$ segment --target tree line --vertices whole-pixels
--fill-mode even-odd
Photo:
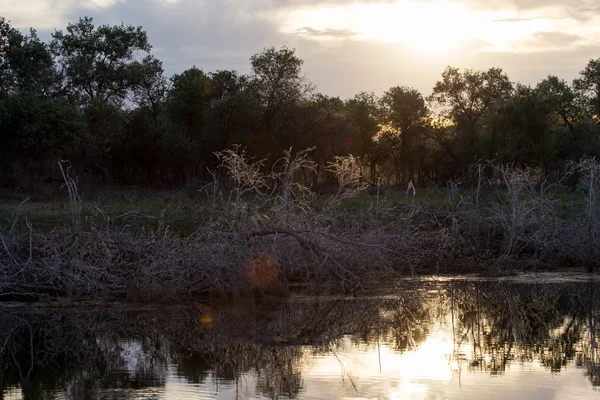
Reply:
[[[53,33],[51,42],[42,41],[33,28],[25,35],[0,16],[0,185],[11,188],[27,188],[56,177],[56,160],[68,159],[84,179],[101,184],[153,185],[180,185],[204,179],[220,164],[214,153],[240,143],[255,159],[263,159],[265,168],[273,167],[286,149],[314,148],[309,154],[317,166],[312,183],[327,181],[327,164],[337,156],[352,154],[361,160],[365,181],[395,184],[439,182],[456,177],[468,178],[472,163],[489,161],[535,167],[552,176],[559,174],[566,161],[600,155],[600,59],[590,60],[572,84],[551,75],[534,86],[513,82],[499,67],[483,71],[447,67],[427,97],[411,87],[394,86],[379,96],[364,91],[347,100],[322,94],[302,74],[303,62],[290,47],[266,48],[250,57],[251,72],[248,76],[228,69],[208,73],[194,66],[167,79],[161,61],[152,54],[148,37],[142,27],[97,25],[88,16]]]

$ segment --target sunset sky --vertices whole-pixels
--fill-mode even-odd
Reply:
[[[296,48],[298,56],[305,60],[304,73],[324,93],[347,98],[361,91],[373,91],[378,94],[394,85],[413,86],[427,95],[446,66],[481,69],[497,66],[505,70],[514,81],[534,84],[550,73],[571,81],[591,58],[600,58],[600,3],[596,0],[446,0],[382,0],[360,1],[334,0],[327,2],[302,0],[0,0],[0,13],[19,28],[35,27],[46,40],[54,29],[64,29],[69,21],[74,22],[81,16],[89,15],[98,23],[142,25],[148,33],[154,54],[163,61],[167,76],[195,65],[203,70],[234,69],[244,73],[249,72],[249,57],[265,47],[286,45]]]

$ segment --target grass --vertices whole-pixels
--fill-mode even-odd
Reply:
[[[129,199],[114,199],[106,198],[95,201],[85,200],[82,203],[81,217],[82,221],[82,229],[88,230],[95,226],[106,223],[107,219],[118,225],[128,225],[135,229],[156,229],[162,214],[165,223],[185,237],[190,234],[205,221],[209,206],[207,201],[202,199],[185,199],[173,200],[161,198],[160,193],[156,193],[147,197],[141,197],[133,193]],[[70,226],[70,211],[68,202],[38,202],[28,201],[20,207],[19,215],[23,218],[28,218],[40,233],[48,233],[56,229],[64,229]],[[0,231],[9,230],[19,207],[19,203],[13,201],[0,203]]]
[[[539,191],[540,179],[528,169],[497,168],[506,186],[487,183],[482,190],[461,187],[416,189],[386,188],[378,195],[367,190],[355,168],[361,168],[356,159],[337,159],[332,171],[339,175],[339,190],[330,196],[314,194],[296,178],[296,172],[313,167],[303,153],[295,156],[287,152],[280,171],[268,176],[260,174],[257,165],[238,149],[222,154],[227,175],[234,184],[225,188],[224,181],[216,180],[208,186],[168,192],[94,191],[71,187],[71,200],[18,202],[15,198],[0,205],[0,300],[14,296],[38,297],[49,293],[82,297],[107,296],[128,299],[185,298],[213,293],[265,291],[271,286],[310,282],[337,286],[341,292],[353,293],[400,274],[447,273],[472,271],[500,273],[526,268],[555,268],[567,263],[593,269],[598,262],[595,249],[600,243],[597,231],[600,224],[594,195],[599,190],[567,192],[558,183],[544,191]],[[598,165],[586,161],[585,168]],[[76,182],[66,175],[65,180]]]
[[[211,204],[204,193],[199,189],[191,191],[187,190],[158,191],[132,189],[121,190],[90,189],[91,195],[82,190],[82,225],[86,229],[105,223],[107,218],[118,224],[126,224],[134,228],[155,229],[158,224],[158,220],[162,213],[164,222],[183,237],[187,237],[208,221]],[[61,189],[45,200],[28,200],[21,207],[19,213],[22,218],[28,218],[40,233],[47,233],[57,228],[67,228],[70,224],[70,210],[65,191]],[[456,211],[473,206],[476,193],[475,188],[461,188],[453,205],[449,203],[448,196],[442,187],[417,188],[415,197],[409,196],[408,203],[427,207],[427,209],[437,212]],[[581,190],[568,190],[557,188],[550,192],[562,217],[567,217],[585,212],[587,194]],[[363,192],[357,196],[341,200],[337,211],[347,213],[363,213],[376,206],[377,195]],[[3,198],[0,203],[0,233],[10,228],[20,203],[28,197],[24,194],[17,197],[13,194],[10,198]],[[504,203],[507,199],[506,191],[501,187],[489,187],[482,195],[482,212],[488,212],[491,206]],[[379,199],[383,204],[394,206],[406,203],[406,190],[400,187],[384,187]],[[315,209],[321,209],[329,196],[320,194],[313,205]],[[267,201],[256,210],[260,212],[267,212],[271,205]]]

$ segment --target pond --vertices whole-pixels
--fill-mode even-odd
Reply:
[[[113,306],[65,308],[3,306],[0,312],[0,399],[434,399],[588,399],[600,397],[600,365],[598,347],[600,328],[600,281],[591,276],[540,274],[501,279],[451,278],[407,279],[385,286],[377,292],[351,297],[293,295],[288,298],[239,298],[210,305],[192,304],[173,306]]]

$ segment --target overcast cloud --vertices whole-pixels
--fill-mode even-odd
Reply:
[[[162,60],[167,74],[178,73],[194,65],[207,71],[235,69],[243,73],[249,73],[249,57],[265,47],[286,45],[297,48],[297,54],[305,61],[304,73],[323,93],[348,97],[362,91],[381,92],[394,85],[413,86],[427,95],[445,67],[449,65],[465,68],[501,67],[516,81],[533,84],[551,73],[571,81],[591,58],[600,58],[600,10],[597,0],[512,0],[451,0],[443,2],[438,0],[422,1],[394,0],[366,1],[331,0],[327,2],[312,0],[199,0],[0,0],[0,14],[20,28],[35,27],[45,39],[55,29],[64,29],[68,23],[86,15],[93,17],[96,23],[142,25],[147,31],[156,56]]]

